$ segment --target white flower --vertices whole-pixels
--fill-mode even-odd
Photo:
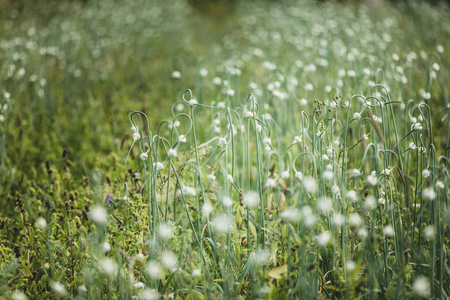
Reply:
[[[153,164],[153,167],[157,169],[155,170],[159,170],[158,171],[163,169],[164,167],[163,163],[159,162],[157,162]]]
[[[409,143],[409,147],[411,150],[415,150],[417,148],[415,144],[412,142]]]
[[[299,221],[301,217],[301,213],[295,208],[290,207],[292,208],[287,208],[286,210],[282,212],[280,216],[286,221],[289,222],[294,223]]]
[[[421,123],[416,123],[412,125],[412,129],[411,130],[419,131],[423,129],[423,127]]]
[[[304,87],[306,91],[312,91],[313,89],[313,85],[311,83],[307,83]]]
[[[193,188],[188,186],[184,186],[183,189],[183,194],[184,194],[188,196],[192,196],[192,197],[196,196],[196,192],[195,188]]]
[[[165,251],[161,256],[161,261],[162,265],[170,271],[174,271],[176,269],[177,263],[177,259],[175,255],[170,251]]]
[[[384,175],[389,176],[391,171],[389,170],[391,169],[384,169],[383,171],[382,169],[381,175]]]
[[[150,261],[147,263],[146,270],[147,272],[152,279],[160,279],[162,275],[162,271],[160,266],[159,263],[158,263],[154,261]]]
[[[67,291],[64,285],[59,282],[57,282],[53,281],[52,283],[51,281],[51,287],[54,291],[56,293],[61,296],[63,296],[67,295]]]
[[[365,239],[368,235],[368,233],[366,229],[364,228],[360,228],[362,229],[359,229],[357,234],[360,238]]]
[[[303,185],[305,189],[308,193],[315,193],[317,189],[317,187],[316,180],[314,178],[310,177],[305,177],[303,181]]]
[[[21,291],[18,290],[14,291],[11,295],[11,299],[14,300],[27,300],[28,298],[25,293],[24,293]]]
[[[167,152],[168,156],[172,158],[177,157],[177,151],[174,149],[170,148]]]
[[[333,194],[338,194],[340,190],[339,186],[335,185],[334,184],[331,188]]]
[[[444,183],[441,181],[437,181],[436,184],[436,188],[439,189],[444,189],[445,187]]]
[[[268,178],[266,182],[266,186],[269,187],[276,187],[276,181],[272,178]]]
[[[111,247],[109,243],[108,242],[104,242],[102,245],[103,250],[107,252],[111,250]]]
[[[208,203],[204,203],[204,205],[202,207],[202,213],[205,215],[207,215],[212,214],[210,213],[214,210],[213,209],[212,205]]]
[[[431,174],[429,170],[426,169],[422,171],[422,175],[424,178],[428,178],[430,175]]]
[[[414,282],[411,288],[414,293],[422,297],[429,297],[430,295],[430,284],[428,278],[427,278],[424,276],[419,276]]]
[[[194,269],[192,272],[192,276],[195,277],[197,277],[201,276],[201,270],[197,269]]]
[[[423,190],[423,199],[426,200],[431,201],[435,199],[436,198],[436,194],[432,188],[427,188]]]
[[[178,142],[182,143],[186,143],[187,139],[185,135],[181,135],[179,136],[178,137]]]
[[[307,104],[307,100],[303,98],[301,99],[300,100],[300,105],[302,106],[306,106]]]
[[[226,92],[227,95],[230,96],[234,96],[235,95],[235,91],[232,89],[228,89]]]
[[[352,175],[353,177],[357,177],[361,176],[361,172],[357,169],[353,169],[352,171]]]
[[[253,117],[253,113],[249,111],[245,111],[244,114],[245,117],[248,118],[252,118]]]
[[[286,179],[288,179],[290,175],[289,172],[290,171],[283,171],[281,174],[281,178]]]
[[[179,71],[176,71],[172,72],[172,78],[176,79],[180,79],[181,77],[181,73]]]
[[[360,113],[356,112],[355,112],[353,116],[353,119],[357,119],[357,120],[361,119],[361,117]]]
[[[140,135],[140,134],[136,132],[131,136],[133,136],[133,140],[135,141],[139,140],[141,136]]]
[[[192,107],[198,104],[198,101],[195,99],[190,99],[192,100],[188,100],[190,101],[188,102],[191,107]]]
[[[165,223],[160,223],[157,229],[158,234],[160,238],[165,240],[170,239],[173,235],[172,228],[169,224]]]
[[[293,141],[294,145],[296,143],[301,143],[302,141],[302,137],[300,136],[295,136]]]
[[[331,200],[327,197],[322,197],[318,202],[318,206],[319,210],[326,214],[332,211],[332,204]]]
[[[231,174],[228,174],[226,178],[227,180],[228,181],[232,183],[233,183],[233,178]]]
[[[347,70],[347,75],[350,77],[355,77],[356,76],[356,72],[353,70],[349,70],[348,72]]]
[[[301,210],[301,216],[305,225],[308,227],[310,227],[314,225],[317,219],[317,218],[314,214],[310,206],[303,206]]]
[[[225,214],[221,214],[217,216],[212,220],[213,227],[216,232],[220,234],[221,233],[226,233],[228,232],[230,228],[230,224],[228,218]]]
[[[213,84],[216,85],[221,85],[222,83],[222,82],[221,78],[217,77],[216,76],[213,80]]]
[[[300,180],[304,179],[303,178],[303,174],[299,171],[298,171],[296,172],[295,173],[295,178],[299,179]]]
[[[426,239],[431,240],[435,238],[435,236],[436,232],[434,227],[433,225],[429,225],[424,228],[424,234]]]
[[[224,197],[222,201],[223,205],[226,207],[231,207],[232,205],[232,200],[228,197]]]
[[[264,138],[263,141],[264,144],[270,145],[271,143],[271,139],[269,138]]]
[[[329,161],[329,157],[325,154],[323,154],[322,159],[322,160],[326,162],[327,161]]]
[[[324,171],[322,176],[324,181],[329,182],[331,182],[333,178],[333,174],[334,175],[332,171],[327,170],[325,171]]]
[[[140,156],[141,160],[146,160],[148,158],[148,154],[145,152],[143,153],[141,153]]]
[[[315,241],[320,245],[322,246],[326,246],[329,242],[331,238],[331,236],[329,232],[327,231],[322,232],[322,233],[315,237]]]
[[[208,176],[208,180],[211,181],[215,181],[216,180],[216,176],[213,174],[209,174]]]
[[[219,138],[219,145],[223,145],[227,144],[227,142],[225,138]]]
[[[410,120],[412,123],[417,123],[417,118],[415,117],[411,117]]]
[[[37,219],[35,224],[37,228],[41,229],[42,230],[46,229],[47,225],[47,221],[43,218],[41,217]]]
[[[247,207],[252,208],[257,207],[259,203],[260,198],[258,193],[253,191],[250,191],[244,194],[244,203]]]
[[[362,221],[362,220],[359,214],[355,213],[352,213],[349,217],[349,223],[354,226],[358,226],[361,225]]]
[[[386,236],[393,236],[395,232],[394,231],[393,227],[390,225],[386,225],[384,228],[383,234]]]
[[[355,202],[358,200],[358,196],[356,191],[352,190],[349,190],[346,194],[346,199],[347,197],[350,201]]]
[[[333,215],[332,221],[336,226],[340,226],[344,224],[345,220],[345,218],[342,214],[338,213]]]
[[[224,102],[219,102],[217,105],[218,108],[220,109],[224,109],[226,107]]]
[[[137,289],[141,289],[145,287],[145,284],[142,282],[138,281],[138,282],[134,284],[134,288]]]
[[[370,195],[369,195],[364,202],[364,208],[368,211],[375,209],[377,205],[377,202],[374,196]]]
[[[104,258],[99,261],[99,263],[100,267],[103,273],[110,276],[114,275],[114,274],[118,268],[118,266],[116,262],[110,258]]]
[[[199,72],[200,76],[205,77],[208,75],[208,71],[207,70],[203,68],[203,70],[202,68]]]
[[[256,126],[256,131],[260,133],[262,130],[262,125],[258,124],[256,124],[255,128]]]
[[[105,224],[107,221],[107,213],[105,209],[101,206],[95,206],[91,208],[89,214],[90,217],[95,223],[100,224]]]

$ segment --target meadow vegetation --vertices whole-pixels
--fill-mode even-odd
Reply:
[[[234,1],[231,8],[217,3],[202,9],[180,0],[18,2],[0,0],[0,299],[349,299],[410,298],[447,299],[450,295],[450,222],[449,183],[450,125],[449,110],[450,22],[448,6],[415,2],[364,4],[306,1]]]

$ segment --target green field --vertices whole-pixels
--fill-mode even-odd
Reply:
[[[450,129],[450,13],[448,4],[432,5],[417,1],[392,2],[250,1],[165,1],[161,0],[49,1],[0,1],[0,299],[394,299],[448,299],[450,295],[450,205],[449,201]]]

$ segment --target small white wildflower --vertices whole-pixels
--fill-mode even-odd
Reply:
[[[194,197],[195,195],[196,197],[196,192],[195,188],[187,186],[184,186],[182,190],[185,195]]]
[[[227,215],[223,214],[221,214],[219,215],[214,217],[212,221],[213,227],[216,232],[220,234],[223,234],[228,232],[230,228],[230,224]]]
[[[394,231],[393,227],[390,225],[386,225],[384,228],[383,234],[386,236],[390,236],[389,237],[394,235],[395,232]]]
[[[304,206],[303,208],[302,206],[301,213],[300,211],[304,224],[308,227],[312,227],[315,223],[317,221],[317,217],[314,214],[310,206]]]
[[[425,200],[432,201],[436,198],[436,194],[432,188],[427,188],[423,190],[423,199]]]
[[[213,174],[209,174],[208,176],[208,180],[213,182],[214,181],[216,180],[216,176]]]
[[[325,154],[322,155],[322,160],[326,162],[327,161],[329,161],[329,157]]]
[[[200,277],[201,275],[201,270],[197,269],[194,269],[192,272],[192,276],[195,277]]]
[[[337,194],[341,191],[340,190],[339,186],[335,185],[334,184],[331,188],[333,194]]]
[[[192,99],[188,101],[189,105],[192,107],[198,104],[198,101],[196,99]]]
[[[181,77],[181,73],[179,71],[176,71],[172,72],[172,78],[176,79],[180,79]]]
[[[332,222],[335,224],[333,225],[339,226],[343,225],[345,221],[345,217],[341,214],[339,213],[333,215]]]
[[[224,109],[226,107],[224,102],[219,102],[217,105],[218,108],[220,109]]]
[[[332,171],[327,170],[323,172],[322,177],[325,182],[331,182],[333,178],[333,174],[334,175]]]
[[[141,153],[140,156],[141,160],[146,160],[148,158],[148,154],[145,152],[143,153]]]
[[[170,251],[165,251],[161,256],[161,262],[164,267],[170,271],[174,271],[176,269],[177,263],[177,259],[175,255]]]
[[[174,149],[171,148],[167,151],[167,155],[172,158],[178,157],[177,156],[177,151]]]
[[[258,193],[253,191],[251,191],[244,194],[244,204],[250,208],[254,208],[258,206],[260,198]]]
[[[232,183],[233,183],[233,178],[231,174],[228,174],[226,178],[227,180],[228,181]]]
[[[366,229],[364,228],[360,228],[362,229],[359,229],[357,234],[358,236],[359,237],[363,239],[365,239],[368,235],[368,233]]]
[[[422,171],[422,176],[425,178],[429,178],[431,174],[429,170],[426,169]]]
[[[281,178],[286,179],[288,179],[290,175],[289,172],[290,171],[283,171],[281,174]]]
[[[35,224],[37,228],[41,229],[42,230],[46,229],[47,225],[47,221],[43,218],[41,217],[37,219]]]
[[[89,214],[90,217],[95,223],[100,224],[105,224],[107,221],[107,213],[105,209],[101,206],[95,206],[91,208]]]
[[[435,238],[436,232],[435,227],[433,225],[429,225],[424,228],[424,234],[426,239],[431,240]]]
[[[353,114],[353,119],[357,119],[357,120],[361,119],[361,117],[360,113],[356,112]]]
[[[409,145],[409,149],[414,150],[416,150],[417,147],[416,146],[414,143],[415,142],[410,142]]]
[[[27,300],[28,298],[25,293],[24,293],[21,291],[18,290],[14,291],[11,295],[11,299],[14,300]]]
[[[147,272],[152,279],[160,279],[162,275],[162,271],[160,266],[159,263],[158,263],[154,261],[150,261],[147,263],[146,270]]]
[[[312,91],[313,89],[313,85],[311,83],[307,83],[304,87],[306,91]]]
[[[362,222],[362,220],[359,214],[355,213],[351,213],[353,214],[350,214],[349,219],[349,223],[354,226],[360,226]]]
[[[353,169],[352,171],[352,175],[353,177],[357,177],[361,176],[361,172],[357,169]]]
[[[270,145],[271,145],[271,139],[269,138],[264,138],[263,141],[263,143]]]
[[[327,151],[328,158],[329,156],[330,158],[333,154],[333,148],[328,148]]]
[[[381,175],[384,175],[389,176],[391,172],[391,170],[389,169],[384,169],[383,171],[382,169]]]
[[[178,142],[182,143],[186,143],[187,139],[185,135],[181,135],[179,136],[178,137]]]
[[[301,99],[300,100],[300,105],[302,106],[306,106],[307,104],[307,100],[303,98]]]
[[[208,216],[209,215],[212,213],[213,209],[212,205],[208,203],[204,203],[204,205],[202,207],[202,212],[203,214]]]
[[[173,235],[172,227],[168,224],[166,223],[162,223],[158,225],[157,232],[160,238],[166,240],[170,239]]]
[[[370,211],[376,208],[377,204],[376,198],[374,196],[370,195],[369,195],[364,202],[364,206],[365,210]]]
[[[230,207],[232,206],[232,202],[231,198],[227,197],[224,197],[222,201],[222,202],[225,207]]]
[[[272,187],[270,188],[276,187],[276,181],[272,178],[268,178],[266,182],[266,186],[268,187]]]
[[[325,246],[330,242],[331,236],[329,232],[327,231],[322,232],[322,233],[315,237],[315,241],[321,246]]]
[[[316,180],[314,178],[310,177],[305,177],[303,181],[303,185],[305,189],[308,193],[315,193],[317,189],[317,187]]]
[[[53,281],[51,284],[51,288],[52,288],[54,292],[61,296],[63,296],[67,295],[67,291],[64,285],[59,282],[57,282]]]
[[[385,198],[381,197],[378,199],[378,203],[381,205],[385,205],[386,201]]]
[[[223,145],[227,144],[227,142],[225,138],[219,138],[219,145]]]
[[[346,198],[353,202],[356,202],[358,200],[358,196],[356,191],[354,190],[349,190],[346,194]]]
[[[256,124],[255,128],[256,126],[256,131],[260,133],[262,130],[262,125]]]
[[[280,216],[286,221],[289,222],[294,223],[299,221],[301,217],[301,213],[295,208],[290,207],[292,208],[287,208],[286,210],[282,212]]]
[[[318,202],[318,208],[322,213],[326,214],[332,211],[332,203],[330,198],[326,197],[322,197]]]
[[[88,291],[85,285],[81,285],[78,287],[78,291],[81,293],[86,293]]]
[[[138,282],[134,284],[134,288],[137,289],[141,289],[145,287],[145,284],[142,282],[138,281]]]
[[[103,250],[107,252],[111,250],[111,246],[108,242],[104,242],[102,245]]]
[[[207,70],[203,68],[203,70],[202,68],[199,72],[200,76],[205,77],[208,75],[208,70]]]
[[[326,170],[329,171],[333,171],[333,169],[334,169],[332,164],[328,164],[326,167]]]
[[[132,136],[133,136],[133,140],[136,141],[140,139],[141,137],[139,133],[135,132]]]
[[[356,263],[352,260],[348,260],[350,261],[347,261],[346,269],[349,271],[353,271],[356,267]]]
[[[422,297],[429,297],[430,295],[430,284],[428,278],[427,278],[424,276],[418,276],[420,277],[416,278],[411,288],[413,292],[414,293]]]
[[[162,170],[164,167],[163,163],[159,162],[157,162],[153,164],[153,167],[158,171]]]
[[[419,147],[419,152],[422,153],[426,153],[426,148],[424,147]]]
[[[302,137],[300,136],[295,136],[293,141],[294,145],[296,143],[301,143],[302,141]]]
[[[226,92],[227,95],[230,96],[234,96],[235,95],[235,91],[232,89],[228,89]]]
[[[423,129],[423,127],[421,123],[415,123],[414,125],[413,123],[411,130],[419,131]]]
[[[116,262],[110,258],[104,258],[99,261],[99,263],[100,267],[104,274],[111,276],[114,275],[114,274],[118,268],[118,266]]]
[[[439,189],[444,189],[445,187],[444,183],[441,181],[437,181],[436,184],[436,188]]]
[[[296,172],[295,173],[295,178],[299,179],[300,180],[304,179],[303,178],[303,174],[299,171],[298,171]]]
[[[356,72],[353,70],[349,70],[348,72],[347,70],[347,75],[350,77],[355,77],[356,76]]]
[[[221,85],[222,83],[222,82],[221,78],[217,77],[216,76],[213,80],[213,84],[216,85]]]
[[[245,111],[244,113],[244,117],[248,118],[252,118],[253,117],[253,113],[249,111]]]

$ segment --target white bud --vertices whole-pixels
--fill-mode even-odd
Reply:
[[[187,139],[185,135],[180,135],[178,138],[178,142],[182,143],[186,143]]]
[[[170,157],[172,158],[177,157],[177,151],[174,149],[170,148],[167,153],[169,157]]]

